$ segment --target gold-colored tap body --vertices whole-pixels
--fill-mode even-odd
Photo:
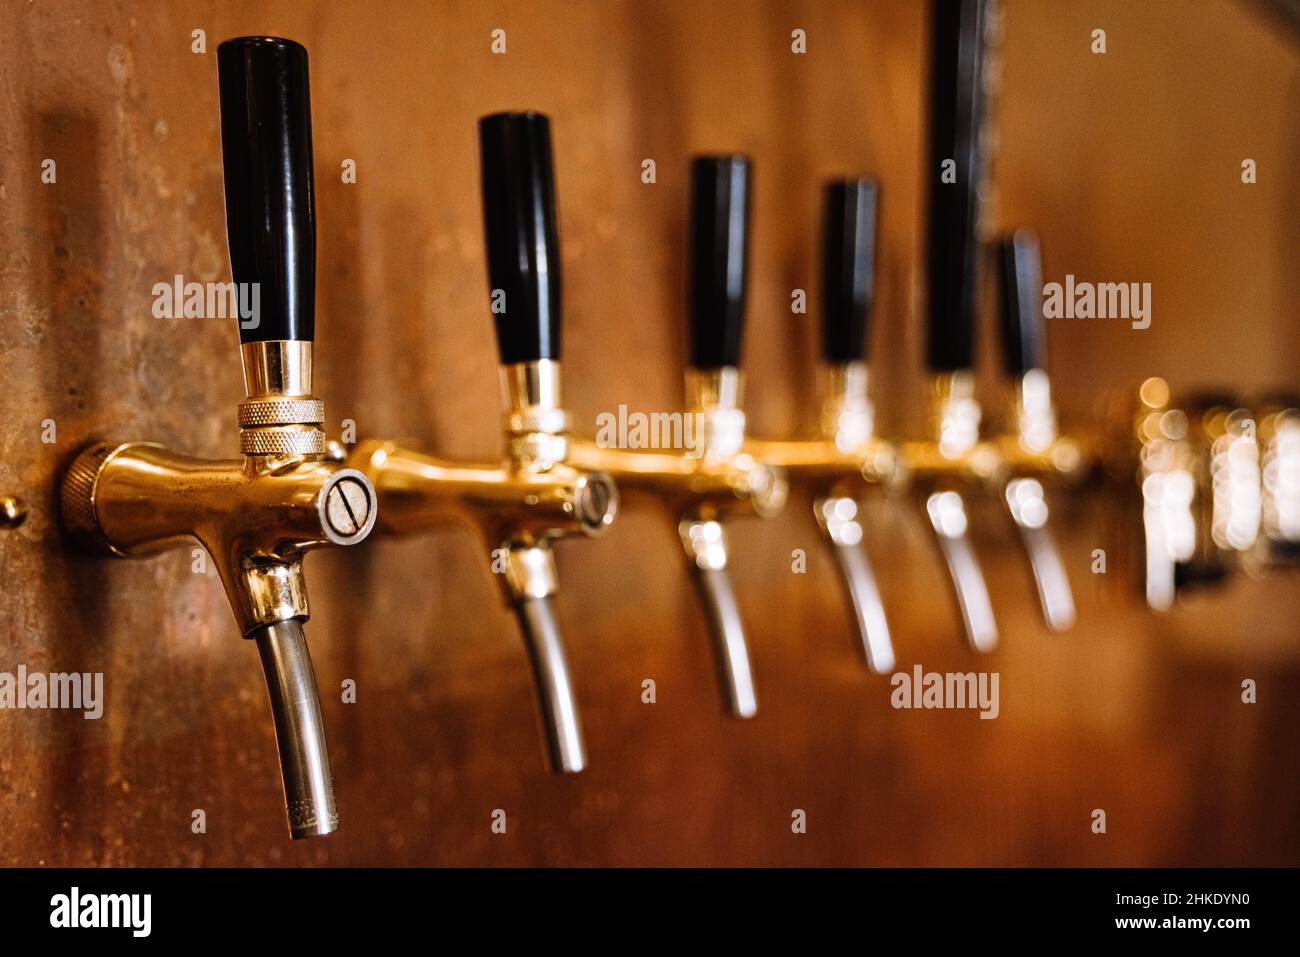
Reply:
[[[779,468],[786,474],[791,485],[805,489],[818,498],[836,495],[857,495],[870,488],[890,490],[906,479],[905,464],[894,444],[875,435],[873,410],[867,395],[867,368],[864,362],[829,365],[822,373],[824,379],[820,435],[816,438],[783,440],[747,440],[744,448],[765,464]]]
[[[580,438],[571,441],[571,459],[576,463],[611,475],[627,498],[659,501],[675,514],[710,522],[731,515],[771,516],[783,508],[787,489],[784,474],[756,456],[748,449],[744,433],[744,414],[739,408],[742,380],[735,367],[706,370],[688,370],[686,381],[686,412],[698,422],[691,446],[678,450],[653,450],[615,447]]]
[[[618,513],[619,491],[611,478],[599,471],[571,463],[571,441],[568,435],[568,415],[560,404],[558,361],[541,360],[502,367],[505,456],[499,464],[468,464],[454,462],[404,447],[396,441],[363,440],[349,456],[350,463],[371,478],[384,505],[378,525],[380,533],[399,536],[417,533],[448,523],[463,523],[476,531],[489,548],[506,547],[513,556],[522,549],[549,549],[551,541],[573,535],[597,535],[610,526]],[[554,587],[553,559],[519,556],[503,579],[509,600],[526,594],[538,597],[550,594]]]
[[[97,443],[82,451],[62,480],[61,501],[64,524],[71,533],[103,551],[125,557],[145,557],[195,541],[209,551],[243,636],[256,642],[265,672],[276,731],[290,832],[293,839],[326,835],[337,829],[339,821],[315,679],[302,627],[310,612],[302,563],[305,551],[328,544],[349,545],[362,541],[372,529],[377,515],[374,489],[364,475],[327,457],[322,403],[311,396],[311,342],[281,340],[246,344],[242,348],[247,397],[239,408],[241,458],[215,461],[191,457],[149,442]]]
[[[618,491],[610,479],[604,475],[557,462],[539,471],[508,462],[499,466],[458,464],[409,449],[393,441],[366,440],[358,444],[348,461],[371,478],[384,505],[378,528],[381,534],[401,536],[422,532],[445,524],[462,523],[477,532],[489,548],[548,548],[553,540],[572,535],[597,535],[611,524],[617,511]]]
[[[1047,374],[1040,369],[1032,369],[1016,379],[1004,403],[1006,410],[999,432],[992,440],[996,446],[1008,476],[1034,478],[1053,483],[1072,483],[1087,478],[1095,461],[1095,439],[1086,435],[1062,435],[1059,430]]]
[[[907,487],[923,498],[938,490],[945,489],[974,491],[998,485],[1006,475],[1007,465],[996,442],[980,440],[981,409],[975,397],[974,378],[971,372],[963,370],[934,376],[929,405],[929,439],[899,442],[899,453],[902,459],[902,474],[907,478]]]
[[[62,485],[62,512],[69,531],[89,544],[122,557],[144,557],[197,541],[210,553],[243,635],[262,626],[310,615],[301,559],[309,549],[331,544],[354,544],[367,536],[376,518],[374,491],[363,475],[326,459],[320,400],[311,398],[311,342],[272,341],[242,347],[248,397],[240,408],[242,459],[202,460],[149,442],[93,443],[71,465]]]
[[[348,544],[363,537],[373,519],[374,504],[361,475],[315,456],[251,456],[230,460],[204,460],[177,453],[153,443],[98,444],[83,452],[68,477],[65,493],[65,516],[107,550],[122,557],[145,557],[195,541],[209,551],[244,635],[265,624],[310,616],[301,559],[307,550],[329,544]],[[355,510],[342,529],[335,527],[339,508]],[[353,500],[346,506],[331,502],[331,492]]]

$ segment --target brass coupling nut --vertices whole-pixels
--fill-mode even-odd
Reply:
[[[95,511],[95,489],[102,468],[113,455],[125,446],[96,442],[82,450],[63,476],[60,492],[60,510],[64,529],[84,546],[93,551],[105,554],[120,554],[107,539],[100,528]]]
[[[324,422],[324,401],[309,397],[255,396],[240,403],[238,409],[241,454],[250,455],[282,456],[287,455],[321,455],[326,453],[326,438],[322,427]]]

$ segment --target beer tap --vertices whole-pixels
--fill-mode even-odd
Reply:
[[[1104,489],[1111,505],[1107,510],[1110,540],[1116,544],[1117,581],[1135,583],[1151,610],[1164,611],[1172,607],[1183,578],[1178,569],[1195,555],[1197,534],[1197,453],[1189,435],[1188,413],[1174,402],[1168,383],[1161,377],[1148,377],[1133,393],[1117,395],[1099,446],[1098,463],[1103,471]]]
[[[979,134],[983,111],[982,69],[987,0],[957,0],[932,4],[931,119],[930,130],[927,289],[928,326],[927,359],[933,379],[928,440],[903,442],[901,449],[913,491],[921,502],[948,570],[968,643],[975,651],[988,652],[997,645],[997,628],[983,574],[967,534],[969,522],[965,494],[999,482],[1004,466],[995,446],[979,440],[981,409],[976,397],[972,366],[977,264],[976,227],[983,160]]]
[[[576,461],[612,474],[628,497],[645,497],[665,504],[677,518],[679,538],[711,627],[720,682],[728,712],[735,717],[751,718],[758,710],[752,670],[743,624],[728,573],[730,555],[725,520],[735,515],[771,516],[783,507],[787,488],[784,474],[745,451],[745,417],[741,407],[740,351],[745,304],[750,178],[750,162],[742,156],[707,156],[695,158],[691,172],[690,366],[686,374],[686,412],[697,425],[692,447],[668,452],[621,449],[580,439],[573,447]]]
[[[877,183],[866,179],[843,179],[827,184],[825,191],[822,297],[823,303],[822,356],[824,360],[820,436],[814,439],[751,441],[745,445],[759,460],[783,468],[791,484],[810,492],[815,519],[837,563],[856,622],[866,665],[873,674],[889,673],[895,660],[885,609],[865,545],[866,534],[859,517],[861,495],[869,489],[888,489],[895,481],[898,463],[894,446],[874,435],[873,408],[868,395],[868,322],[874,291]]]
[[[568,416],[560,397],[561,281],[549,118],[537,113],[504,113],[484,117],[479,124],[482,189],[490,299],[494,312],[505,412],[503,462],[480,465],[457,463],[409,449],[393,441],[367,440],[359,444],[349,460],[373,481],[384,507],[377,530],[394,536],[418,533],[452,521],[470,525],[499,560],[502,591],[518,622],[533,671],[549,765],[556,772],[579,772],[587,765],[586,750],[572,679],[552,602],[559,588],[552,543],[565,536],[601,534],[616,519],[619,492],[608,475],[573,463]]]
[[[1260,534],[1262,514],[1262,489],[1258,429],[1253,413],[1233,394],[1201,392],[1188,396],[1183,403],[1188,419],[1188,436],[1194,458],[1196,487],[1193,506],[1196,533],[1194,550],[1176,566],[1178,587],[1219,584],[1240,565],[1242,558],[1253,548]]]
[[[999,279],[1004,367],[1015,382],[1006,408],[1003,432],[996,439],[1006,470],[1001,496],[1005,510],[1021,538],[1036,588],[1045,624],[1054,631],[1068,630],[1075,621],[1075,608],[1069,580],[1048,524],[1049,510],[1044,486],[1082,477],[1086,460],[1078,441],[1060,434],[1046,370],[1041,294],[1041,268],[1038,240],[1031,230],[1021,229],[1006,237],[999,246]]]
[[[294,41],[270,37],[244,37],[226,41],[217,49],[228,234],[233,278],[237,288],[257,290],[257,309],[239,325],[246,398],[238,407],[241,459],[213,461],[193,457],[150,442],[98,442],[83,451],[68,469],[61,486],[62,517],[68,530],[99,550],[122,557],[149,556],[196,541],[208,551],[222,582],[242,635],[256,643],[263,665],[273,712],[291,835],[298,839],[335,831],[338,819],[315,678],[302,626],[310,614],[303,569],[304,553],[319,546],[356,544],[367,537],[376,519],[375,492],[365,475],[327,459],[323,402],[312,395],[315,276],[315,229],[307,51]]]
[[[1259,441],[1262,452],[1261,466],[1262,494],[1262,533],[1258,550],[1262,552],[1265,564],[1288,566],[1300,565],[1300,397],[1277,395],[1266,398],[1262,403],[1259,418]]]

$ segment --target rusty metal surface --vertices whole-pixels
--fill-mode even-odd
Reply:
[[[980,535],[1005,640],[990,665],[1002,674],[1002,715],[892,710],[888,682],[862,674],[834,573],[803,502],[775,522],[736,526],[735,584],[750,635],[761,710],[752,722],[728,722],[718,710],[704,621],[678,565],[670,516],[627,513],[607,538],[559,547],[565,590],[558,604],[585,719],[591,769],[572,779],[552,779],[541,764],[524,650],[473,538],[454,531],[308,560],[314,616],[309,626],[343,822],[337,836],[292,846],[283,830],[274,741],[255,649],[239,638],[214,572],[196,574],[187,551],[137,563],[84,558],[69,553],[54,522],[55,475],[90,437],[155,439],[201,455],[234,455],[241,390],[235,330],[220,321],[154,319],[153,283],[227,278],[214,58],[217,41],[243,32],[285,33],[311,50],[319,233],[318,390],[333,436],[352,418],[363,436],[411,436],[453,456],[491,458],[499,442],[497,382],[482,255],[474,120],[493,109],[535,107],[553,115],[565,277],[566,402],[584,431],[607,408],[674,409],[681,391],[686,155],[720,148],[754,155],[756,183],[747,402],[756,434],[787,433],[809,415],[816,313],[790,317],[790,290],[816,287],[817,183],[824,174],[869,170],[884,184],[873,391],[887,432],[915,421],[922,410],[921,337],[914,323],[922,25],[916,4],[900,3],[324,4],[258,15],[255,4],[7,4],[0,16],[0,492],[27,499],[27,524],[0,534],[0,670],[105,672],[104,717],[62,711],[0,711],[0,864],[1003,864],[1296,864],[1299,857],[1300,580],[1241,580],[1162,619],[1103,595],[1087,571],[1099,518],[1081,506],[1063,538],[1082,623],[1065,637],[1042,632],[1012,538],[989,519]],[[1300,79],[1296,49],[1240,4],[1189,19],[1172,3],[1105,5],[1113,46],[1103,69],[1084,60],[1092,17],[1008,1],[997,179],[1002,218],[1039,226],[1046,274],[1152,280],[1158,310],[1151,330],[1084,322],[1053,328],[1052,354],[1067,420],[1091,413],[1098,390],[1156,371],[1176,382],[1295,387],[1300,358],[1294,323],[1295,130],[1284,123]],[[941,571],[917,530],[874,514],[869,532],[902,669],[973,670],[940,592]],[[1262,172],[1249,189],[1237,177],[1246,148]],[[1155,93],[1171,74],[1182,77],[1173,111]],[[788,52],[793,28],[808,30],[809,54]],[[1259,681],[1259,704],[1240,704],[1242,679]],[[1091,809],[1107,809],[1109,833],[1090,833]],[[808,574],[791,574],[792,549],[808,550]],[[507,29],[507,54],[489,52],[493,28]],[[191,30],[207,30],[208,53],[191,53]],[[42,159],[56,159],[57,183],[41,183]],[[791,833],[792,810],[807,811],[808,833]],[[644,158],[657,160],[657,183],[641,183]],[[343,160],[356,160],[357,184],[340,182]],[[641,703],[644,679],[657,682],[657,704]],[[193,810],[206,811],[207,833],[191,832]],[[506,811],[507,833],[492,833],[493,810]]]

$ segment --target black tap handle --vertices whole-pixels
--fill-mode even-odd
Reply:
[[[873,179],[845,179],[829,183],[825,190],[823,299],[823,358],[830,363],[846,363],[865,360],[868,344],[868,321],[874,295],[875,273],[876,225],[878,186]]]
[[[312,143],[307,50],[295,41],[273,37],[241,37],[224,41],[217,50],[228,238],[233,278],[242,292],[256,284],[257,322],[240,317],[241,342],[314,339],[315,271],[315,233]]]
[[[507,364],[560,358],[561,276],[549,117],[532,111],[489,115],[479,120],[481,183],[490,296],[501,362]]]
[[[1006,371],[1010,376],[1019,376],[1031,370],[1045,368],[1041,270],[1039,244],[1034,231],[1022,228],[1003,238],[999,248],[999,275],[1002,341]]]
[[[945,372],[969,368],[972,362],[976,292],[976,223],[982,160],[978,141],[983,110],[982,74],[987,0],[934,0],[932,7],[932,34],[930,104],[930,155],[925,174],[929,187],[928,256],[928,362],[932,371]],[[952,182],[944,182],[946,168],[951,171]]]
[[[745,303],[750,184],[752,177],[749,160],[742,156],[699,156],[693,161],[691,173],[690,307],[690,363],[694,368],[705,369],[739,365]]]

